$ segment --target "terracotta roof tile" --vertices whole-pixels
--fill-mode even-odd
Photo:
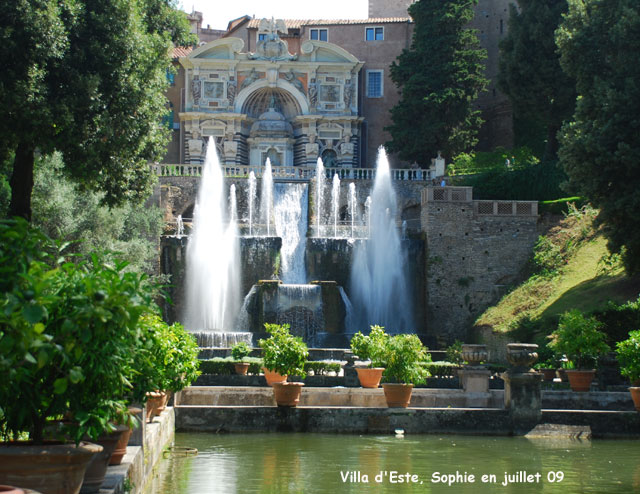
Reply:
[[[388,18],[379,18],[357,19],[323,19],[319,20],[299,19],[285,19],[284,22],[288,29],[298,29],[304,26],[335,25],[381,24],[388,23],[402,23],[411,22],[411,18],[407,17],[392,17]],[[253,19],[247,23],[247,28],[252,29],[257,29],[261,19]]]
[[[174,59],[188,56],[193,50],[193,47],[188,46],[190,47],[174,47],[172,53],[172,58],[175,58]]]

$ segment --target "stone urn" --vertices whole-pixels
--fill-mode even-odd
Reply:
[[[471,366],[478,366],[482,362],[487,361],[489,356],[487,346],[483,344],[463,344],[461,354],[463,359]]]
[[[507,361],[514,367],[510,370],[513,372],[522,372],[520,373],[532,372],[531,368],[538,358],[538,352],[537,354],[538,344],[511,343],[507,345]]]

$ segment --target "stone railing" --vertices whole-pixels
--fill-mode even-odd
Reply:
[[[422,189],[422,205],[431,202],[458,202],[473,203],[473,210],[475,215],[480,216],[538,216],[538,201],[505,201],[473,200],[472,187],[447,187],[433,186]]]
[[[424,204],[428,202],[472,202],[472,187],[451,187],[447,186],[443,187],[439,186],[434,186],[432,187],[428,187],[422,190],[422,203]]]
[[[152,170],[158,177],[201,177],[203,164],[152,164]],[[315,177],[316,171],[315,167],[272,166],[272,176],[276,179],[307,181]],[[336,173],[343,180],[375,180],[376,169],[370,168],[325,168],[326,178],[332,178]],[[390,173],[393,180],[400,181],[427,181],[434,179],[434,171],[423,169],[392,169]],[[255,165],[223,165],[224,175],[229,178],[247,178],[252,171],[258,179],[262,176],[265,166]]]

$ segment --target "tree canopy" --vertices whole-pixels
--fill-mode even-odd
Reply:
[[[509,97],[513,107],[515,120],[527,123],[523,125],[516,125],[516,129],[524,127],[517,140],[537,148],[538,141],[542,144],[546,140],[544,151],[544,159],[553,159],[557,157],[558,143],[556,135],[564,121],[571,117],[575,104],[575,81],[561,70],[554,33],[567,9],[567,0],[518,0],[519,8],[510,5],[509,27],[508,33],[500,45],[500,55],[498,82],[500,88]],[[535,128],[543,128],[543,136],[536,135]]]
[[[159,159],[166,143],[167,131],[160,125],[165,109],[166,72],[170,67],[170,43],[187,44],[194,42],[185,15],[175,9],[174,0],[15,0],[4,5],[0,21],[0,57],[6,61],[0,74],[0,160],[15,155],[10,183],[12,192],[9,214],[30,218],[34,158],[37,153],[48,154],[57,149],[64,157],[64,173],[85,188],[104,191],[104,201],[111,206],[133,198],[141,198],[147,193],[151,182],[147,161]]]
[[[409,6],[409,12],[415,23],[411,48],[403,51],[391,67],[391,77],[401,92],[401,100],[391,111],[393,124],[387,128],[393,138],[386,145],[390,151],[399,153],[401,159],[427,164],[439,149],[447,156],[452,156],[470,148],[477,143],[477,134],[482,122],[479,111],[473,108],[473,103],[479,92],[486,88],[487,82],[483,74],[486,52],[481,48],[475,32],[465,27],[473,19],[476,0],[420,0]]]
[[[560,159],[570,179],[593,204],[600,209],[599,220],[603,221],[611,252],[622,252],[628,272],[640,272],[640,164],[640,62],[640,4],[635,0],[569,0],[569,12],[556,34],[561,56],[560,61],[564,70],[576,80],[578,97],[574,119],[563,126],[560,137]]]

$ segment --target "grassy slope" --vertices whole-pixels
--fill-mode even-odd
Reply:
[[[549,232],[549,237],[555,244],[566,244],[569,238],[573,246],[566,257],[566,263],[555,277],[533,277],[521,284],[508,294],[496,305],[488,309],[476,320],[476,326],[490,326],[494,332],[506,333],[512,330],[515,326],[514,322],[522,318],[541,319],[548,320],[551,325],[560,314],[570,309],[577,308],[585,312],[590,312],[604,306],[609,299],[619,302],[637,299],[640,288],[640,277],[630,278],[625,275],[621,267],[617,267],[603,274],[600,259],[608,254],[606,247],[606,241],[602,235],[592,230],[590,220],[576,219],[567,218],[560,225]]]

